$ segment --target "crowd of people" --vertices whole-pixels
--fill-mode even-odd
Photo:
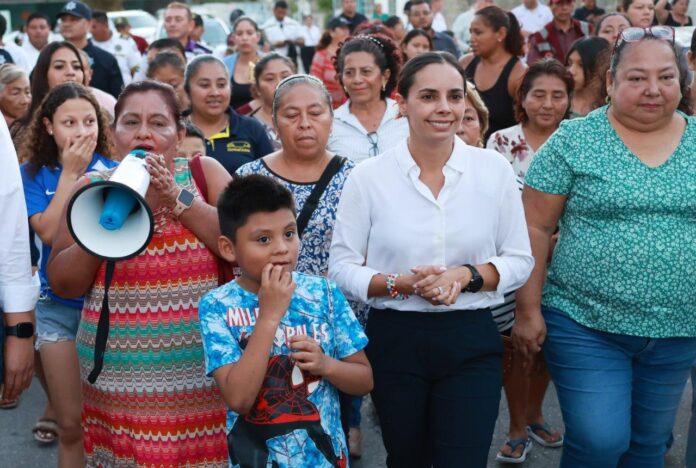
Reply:
[[[672,430],[686,381],[696,378],[696,320],[689,314],[696,299],[696,122],[694,118],[696,33],[687,52],[676,45],[674,28],[692,24],[686,0],[626,0],[609,12],[586,0],[577,9],[571,0],[526,0],[508,12],[490,0],[477,0],[448,26],[439,0],[410,0],[402,17],[385,15],[380,4],[371,19],[357,11],[356,0],[346,0],[322,31],[309,14],[299,22],[290,17],[288,2],[277,0],[270,19],[260,24],[235,9],[225,51],[200,43],[203,23],[185,3],[171,2],[162,14],[166,37],[146,44],[122,17],[111,30],[107,14],[72,0],[57,15],[59,35],[52,34],[53,19],[37,11],[26,18],[22,43],[0,45],[0,203],[4,208],[0,232],[0,409],[13,409],[36,374],[47,402],[31,431],[38,444],[58,444],[59,467],[210,466],[344,467],[362,455],[361,410],[369,393],[378,418],[389,467],[485,467],[504,389],[509,413],[508,437],[494,458],[503,463],[524,464],[533,445],[562,449],[561,467],[661,467],[673,441]],[[142,252],[113,263],[86,249],[67,220],[74,197],[88,186],[112,178],[124,156],[139,150],[151,179],[143,200],[153,219],[152,235]],[[550,382],[557,390],[565,432],[547,423],[542,406]],[[691,418],[685,466],[696,467],[696,417]],[[8,26],[0,14],[0,39]]]

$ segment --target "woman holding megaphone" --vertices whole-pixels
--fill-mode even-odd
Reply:
[[[187,159],[177,158],[177,145],[185,135],[175,93],[172,87],[152,80],[130,83],[122,92],[115,108],[114,138],[118,155],[128,155],[122,165],[136,157],[132,153],[144,152],[150,181],[142,201],[154,220],[154,231],[144,250],[132,258],[111,263],[83,248],[85,242],[69,231],[67,217],[77,204],[75,196],[61,221],[48,264],[49,279],[54,291],[67,297],[86,296],[76,342],[83,384],[83,426],[86,466],[228,466],[225,432],[225,408],[212,379],[206,378],[198,318],[198,298],[218,285],[217,244],[219,233],[216,208],[204,200],[216,200],[231,178],[217,161],[210,158],[199,159],[206,192],[200,179],[193,175]],[[88,186],[115,177],[120,169],[83,177],[73,192],[78,195]],[[107,337],[100,358],[98,352],[104,318],[107,328]],[[118,228],[110,236],[119,236]]]
[[[56,86],[48,93],[30,122],[26,136],[27,145],[22,145],[23,160],[27,161],[21,168],[25,196],[30,224],[42,242],[41,262],[39,271],[42,287],[42,293],[36,308],[36,349],[41,353],[49,400],[56,414],[56,421],[41,419],[33,431],[38,441],[49,441],[57,423],[59,434],[59,466],[82,466],[83,454],[80,420],[81,399],[79,371],[75,340],[84,299],[80,296],[68,298],[51,289],[47,281],[46,267],[61,217],[75,182],[87,172],[115,167],[116,163],[109,159],[113,150],[107,120],[91,93],[79,83],[70,82]]]

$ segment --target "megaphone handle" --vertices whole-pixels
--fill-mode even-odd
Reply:
[[[104,295],[97,328],[94,353],[94,366],[87,379],[89,383],[94,384],[102,371],[104,355],[109,332],[109,302],[108,293],[113,277],[115,266],[115,262],[111,260],[107,260],[106,265],[104,288]]]

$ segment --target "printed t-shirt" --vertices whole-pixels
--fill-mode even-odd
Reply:
[[[367,338],[343,295],[333,282],[322,277],[294,272],[293,276],[297,286],[288,309],[276,332],[264,380],[253,408],[245,416],[228,409],[227,417],[228,442],[231,456],[230,466],[246,465],[259,458],[276,462],[273,466],[293,468],[304,467],[319,468],[336,466],[336,460],[347,461],[348,454],[340,419],[340,411],[337,390],[328,380],[313,376],[295,366],[287,342],[292,335],[307,335],[318,341],[326,355],[339,360],[355,354],[367,345]],[[200,322],[205,353],[206,371],[209,375],[222,366],[239,362],[249,337],[253,332],[259,310],[258,296],[244,289],[233,281],[204,295],[199,304]]]
[[[206,139],[206,155],[212,157],[221,163],[232,176],[242,165],[262,157],[274,151],[273,146],[262,124],[255,118],[238,115],[231,107],[228,111],[229,117],[229,123],[226,128]]]
[[[20,167],[21,172],[28,215],[29,218],[46,210],[54,197],[62,170],[60,163],[53,169],[43,166],[35,176],[29,173],[27,162]],[[50,298],[64,305],[75,308],[82,308],[82,299],[67,299],[56,296],[50,289],[46,275],[47,260],[51,252],[51,246],[42,243],[41,259],[39,273],[42,289],[46,291]],[[117,162],[95,153],[85,173],[102,171],[118,166]]]
[[[626,335],[656,338],[696,336],[696,323],[693,312],[696,301],[696,248],[696,222],[696,119],[679,114],[686,120],[686,128],[673,154],[659,167],[648,167],[620,139],[607,117],[608,106],[590,112],[586,117],[562,122],[559,128],[536,153],[525,178],[526,185],[541,192],[568,196],[560,223],[560,236],[554,252],[544,289],[543,304],[561,310],[578,323],[597,330]]]

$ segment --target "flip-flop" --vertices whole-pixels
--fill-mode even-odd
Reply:
[[[42,418],[37,421],[32,430],[34,437],[39,443],[48,445],[54,443],[58,437],[58,426],[56,421],[50,419]]]
[[[521,455],[518,457],[504,455],[503,453],[499,451],[496,456],[496,460],[500,462],[514,464],[520,464],[526,461],[527,455],[531,451],[532,447],[532,441],[528,438],[521,438],[519,439],[511,439],[506,441],[505,444],[511,448],[511,453],[514,453],[516,449],[520,446],[524,446],[524,449]]]
[[[16,399],[10,400],[1,400],[0,403],[0,409],[7,410],[16,408],[18,406],[19,400],[17,397]]]
[[[557,448],[563,446],[564,438],[562,434],[559,440],[552,442],[547,441],[542,437],[537,434],[536,435],[536,431],[541,431],[551,436],[553,435],[553,430],[548,423],[538,424],[540,423],[532,423],[527,426],[527,432],[530,437],[537,443],[542,446],[549,448]]]

